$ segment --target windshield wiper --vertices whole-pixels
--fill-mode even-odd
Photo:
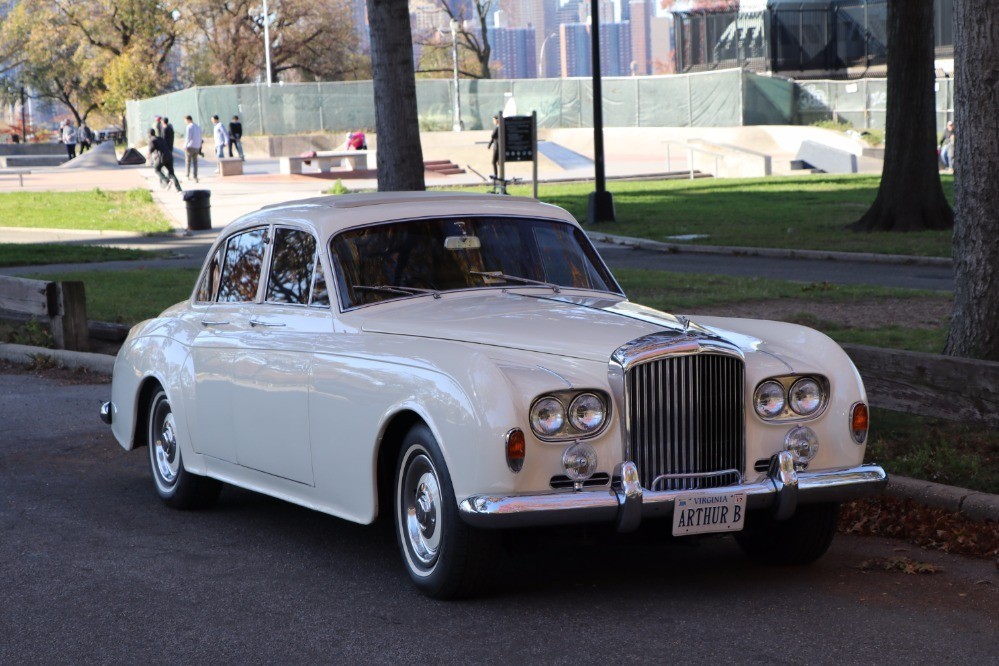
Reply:
[[[504,279],[504,280],[546,287],[551,289],[556,293],[560,293],[560,288],[557,284],[529,279],[527,278],[506,274],[500,271],[469,271],[472,275],[477,275],[489,278]]]
[[[358,285],[353,287],[354,290],[367,291],[378,291],[408,295],[431,294],[436,300],[441,298],[440,292],[436,290],[420,288],[399,286],[381,285],[368,286],[366,285]]]

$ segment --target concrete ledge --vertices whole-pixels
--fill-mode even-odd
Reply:
[[[900,499],[909,499],[917,503],[957,513],[971,520],[982,521],[986,520],[999,522],[999,495],[995,495],[931,482],[890,475],[886,495]]]
[[[243,160],[237,157],[235,158],[222,158],[218,159],[220,170],[219,176],[223,177],[227,176],[242,175],[243,173]]]
[[[71,369],[82,368],[92,372],[108,375],[112,375],[115,357],[110,355],[85,352],[77,352],[65,350],[57,350],[23,345],[0,343],[0,359],[27,365],[35,364],[37,358],[49,358],[60,366]]]
[[[858,173],[858,162],[855,154],[814,141],[804,140],[795,158],[827,173]]]

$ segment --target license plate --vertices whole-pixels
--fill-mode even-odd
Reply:
[[[725,494],[685,494],[677,497],[674,506],[672,534],[676,536],[703,533],[742,531],[746,510],[745,493],[734,492]]]

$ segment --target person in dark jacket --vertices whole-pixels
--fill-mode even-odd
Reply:
[[[168,161],[166,157],[166,144],[162,137],[157,136],[156,129],[151,128],[149,131],[149,139],[148,160],[159,178],[162,189],[168,188],[172,182],[178,192],[183,191],[174,172],[172,156]]]
[[[235,146],[241,160],[245,161],[244,151],[241,144],[242,126],[238,116],[234,115],[229,125],[229,132],[228,153],[229,157],[233,157],[233,146]]]
[[[499,149],[500,149],[499,142],[499,116],[493,115],[493,122],[494,126],[489,143],[487,147],[492,149],[492,156],[493,176],[498,179]]]
[[[172,125],[167,117],[162,117],[162,137],[164,145],[164,150],[163,159],[164,165],[169,165],[169,172],[173,174],[174,168],[174,160],[173,149],[175,141],[175,133]]]

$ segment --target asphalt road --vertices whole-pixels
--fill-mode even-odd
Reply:
[[[360,526],[244,491],[226,488],[216,509],[183,513],[165,508],[153,495],[144,451],[123,452],[97,417],[98,404],[109,396],[109,385],[68,385],[27,375],[0,374],[0,664],[57,663],[575,663],[665,662],[758,663],[999,664],[999,577],[993,563],[922,551],[905,543],[840,535],[828,556],[809,568],[769,568],[747,562],[729,539],[706,539],[696,545],[665,545],[648,529],[641,540],[559,531],[518,536],[497,560],[497,591],[479,600],[445,603],[425,599],[411,587],[400,563],[390,528]],[[939,574],[908,575],[863,563],[904,556],[939,566]]]

